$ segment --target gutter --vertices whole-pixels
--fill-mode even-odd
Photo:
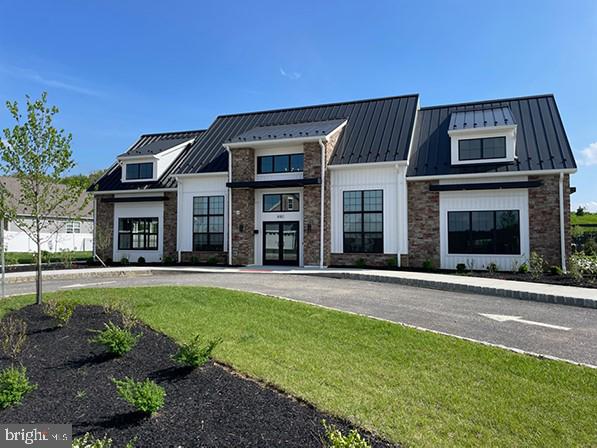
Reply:
[[[320,268],[324,268],[324,253],[325,231],[325,174],[326,170],[325,163],[325,144],[323,143],[323,139],[319,139],[319,143],[321,150],[320,176],[321,180],[320,191]]]
[[[565,221],[564,198],[564,174],[565,173],[561,172],[559,178],[559,192],[560,232],[561,268],[562,267],[563,272],[567,272],[566,259],[566,253],[565,230]]]

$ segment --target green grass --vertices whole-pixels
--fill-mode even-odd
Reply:
[[[27,252],[6,252],[5,257],[7,264],[29,264],[34,263],[34,254]],[[73,251],[69,253],[71,261],[85,261],[93,255],[90,251]],[[55,253],[44,253],[42,259],[44,263],[51,262],[59,262],[64,261],[64,255],[60,251]]]
[[[539,359],[473,343],[376,320],[269,297],[214,288],[169,287],[110,289],[88,289],[47,294],[46,297],[78,299],[82,303],[96,304],[121,298],[130,302],[147,324],[179,341],[189,341],[197,332],[208,338],[222,337],[224,342],[215,350],[215,358],[246,374],[276,385],[291,394],[307,400],[321,409],[346,418],[389,439],[407,446],[442,447],[462,446],[467,447],[544,447],[597,446],[597,371],[560,362]],[[0,302],[0,314],[32,302],[33,297],[17,297]]]
[[[592,224],[596,226],[597,226],[597,213],[589,213],[585,212],[585,214],[580,216],[575,213],[571,213],[571,223],[572,225],[579,224]]]

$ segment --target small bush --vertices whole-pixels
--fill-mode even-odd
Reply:
[[[497,264],[494,262],[490,262],[487,266],[487,271],[491,274],[497,273],[499,270]]]
[[[543,274],[545,270],[546,263],[543,257],[536,252],[532,251],[529,261],[529,271],[532,277],[532,278],[536,279],[540,278]]]
[[[27,323],[20,319],[10,316],[0,321],[0,344],[2,351],[6,356],[14,361],[22,351],[27,337]]]
[[[199,335],[197,335],[188,343],[182,344],[177,351],[172,357],[178,364],[188,367],[198,367],[203,365],[208,362],[215,347],[221,343],[221,339],[207,341],[204,345],[200,341]]]
[[[593,256],[597,255],[597,242],[594,238],[590,237],[585,240],[585,241],[583,245],[583,251],[585,255],[589,256]]]
[[[122,257],[120,261],[120,264],[124,266],[128,265],[129,263],[129,259],[126,257]]]
[[[96,264],[94,258],[95,257],[88,257],[86,260],[86,265],[90,266],[94,266]]]
[[[129,352],[136,344],[141,336],[141,334],[133,334],[129,329],[120,327],[110,322],[105,325],[105,329],[100,331],[98,330],[91,330],[99,334],[90,340],[90,342],[102,345],[106,348],[109,353],[119,357]]]
[[[554,265],[553,264],[550,268],[550,272],[552,275],[556,275],[560,276],[564,274],[564,273],[560,266]]]
[[[216,257],[210,257],[209,259],[208,257],[207,264],[210,265],[217,265],[218,261]]]
[[[154,382],[148,379],[138,382],[130,378],[126,377],[122,380],[111,379],[116,386],[117,390],[120,397],[135,407],[139,411],[151,415],[158,411],[164,405],[165,389]]]
[[[58,326],[61,327],[65,326],[71,318],[75,308],[77,306],[76,302],[64,300],[48,299],[44,304],[44,314],[58,321]]]
[[[6,408],[12,405],[20,404],[24,396],[28,393],[36,389],[38,385],[31,384],[28,380],[25,367],[15,368],[17,367],[8,367],[0,372],[0,409]]]
[[[145,257],[141,256],[138,259],[137,263],[140,264],[145,264],[146,262],[146,261]]]
[[[577,280],[582,280],[586,276],[593,277],[597,277],[597,256],[589,256],[579,253],[577,253],[570,256],[569,261],[569,268],[568,270],[570,275]]]
[[[119,313],[122,321],[123,328],[131,329],[139,324],[140,320],[137,314],[131,305],[125,302],[115,299],[111,299],[103,304],[103,309],[104,313],[109,315],[115,313]]]
[[[355,267],[360,268],[364,268],[366,267],[366,263],[364,259],[362,258],[358,258],[355,263]]]
[[[323,445],[328,448],[371,448],[371,445],[354,429],[350,431],[347,435],[343,435],[339,429],[332,425],[328,425],[324,419],[322,423],[325,429],[326,436],[326,440]]]
[[[60,258],[62,262],[66,268],[71,268],[73,263],[74,255],[75,254],[71,251],[69,250],[65,250],[60,253]]]
[[[192,256],[191,259],[191,264],[195,265],[199,265],[200,264],[200,260],[199,257],[195,256]]]
[[[518,269],[518,272],[522,274],[525,274],[529,272],[529,265],[525,262],[520,265]]]
[[[397,265],[397,259],[394,257],[390,257],[386,259],[386,266],[390,268],[395,268]]]
[[[163,263],[166,265],[173,265],[174,263],[174,259],[170,256],[165,256],[163,259]]]
[[[465,273],[466,271],[466,267],[465,263],[458,263],[456,266],[456,271],[459,273]]]
[[[82,436],[77,438],[74,438],[72,442],[72,448],[112,448],[113,444],[113,440],[105,436],[101,439],[94,438],[91,433],[87,433]]]
[[[433,264],[432,260],[428,259],[423,262],[422,266],[424,270],[433,270]]]

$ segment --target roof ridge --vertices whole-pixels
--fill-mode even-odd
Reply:
[[[458,103],[440,104],[441,105],[428,106],[420,107],[420,110],[426,110],[444,108],[462,106],[475,105],[479,105],[489,103],[503,102],[519,100],[535,99],[549,97],[554,97],[554,93],[547,93],[541,94],[524,96],[516,97],[491,99],[475,101]]]
[[[141,134],[139,138],[141,137],[154,136],[161,135],[163,136],[177,134],[201,133],[207,131],[207,129],[195,129],[197,130],[177,131],[160,132],[152,133],[147,133]]]
[[[246,112],[227,114],[222,114],[217,116],[216,119],[219,118],[247,115],[251,115],[268,113],[290,111],[314,108],[334,106],[359,103],[363,103],[393,99],[396,99],[412,97],[419,97],[419,93],[411,93],[413,94],[408,94],[365,99],[357,100],[343,101],[328,103],[309,105],[294,107],[290,107]]]

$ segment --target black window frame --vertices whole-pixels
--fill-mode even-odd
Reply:
[[[262,209],[263,213],[271,213],[290,212],[288,213],[300,212],[300,193],[267,193],[263,194],[262,203]],[[280,198],[279,202],[280,206],[280,210],[266,210],[266,197],[270,197],[272,196],[277,196]],[[293,199],[296,199],[298,205],[297,209],[290,210],[286,207],[287,203],[284,199],[285,196],[293,196]]]
[[[507,158],[507,144],[505,136],[498,136],[494,137],[490,137],[467,139],[458,139],[458,160],[461,161],[492,160],[495,159],[503,159]],[[503,142],[504,154],[503,156],[495,157],[484,157],[484,145],[487,140],[495,140],[498,139]],[[476,141],[480,141],[480,157],[462,158],[462,152],[461,143],[466,141],[467,142]]]
[[[517,256],[522,255],[522,243],[521,238],[520,215],[520,209],[509,209],[507,210],[458,210],[448,211],[447,216],[447,247],[448,255],[480,255],[503,256]],[[486,232],[491,234],[491,244],[492,251],[483,251],[475,250],[473,242],[476,241],[473,237],[473,213],[493,213],[493,225],[492,229]],[[468,214],[468,229],[460,231],[468,233],[467,244],[467,249],[455,248],[456,243],[451,241],[451,235],[459,231],[450,231],[450,214]],[[504,239],[499,237],[498,232],[500,230],[497,226],[497,213],[515,213],[517,220],[516,225],[518,230],[518,234],[515,240],[508,238]],[[498,246],[500,241],[512,241],[515,243],[512,250],[509,251]]]
[[[257,156],[257,174],[277,174],[298,173],[304,171],[304,153],[294,153],[290,154],[281,154],[273,155]],[[293,158],[298,158],[302,158],[301,169],[293,170]],[[284,163],[286,170],[278,171],[277,169],[276,171],[277,161],[282,161],[283,159],[287,159],[286,163]],[[271,160],[271,170],[264,170],[263,167],[265,160]]]
[[[154,176],[154,166],[153,162],[141,162],[137,163],[127,163],[125,166],[125,170],[126,180],[143,180],[152,179]],[[151,168],[150,175],[146,177],[141,177],[141,166],[150,166]],[[136,176],[129,176],[129,168],[136,168]]]
[[[347,190],[343,191],[343,200],[342,204],[343,210],[343,253],[384,253],[384,193],[383,189],[375,189],[371,190]],[[365,210],[365,192],[379,192],[381,195],[381,210]],[[381,214],[381,231],[377,232],[365,231],[365,215],[370,215],[373,214]],[[360,193],[360,200],[361,208],[357,211],[346,211],[346,207],[345,202],[347,193]],[[361,219],[361,228],[360,232],[346,231],[346,215],[360,215]],[[365,242],[368,235],[373,235],[376,234],[382,234],[377,246],[377,250],[365,250]],[[347,244],[347,238],[353,238],[358,235],[360,239],[360,250],[351,250],[352,244]]]
[[[123,217],[118,219],[118,250],[145,251],[149,251],[158,250],[159,244],[159,217]],[[135,235],[143,235],[144,245],[141,247],[133,248],[133,240]],[[144,221],[144,232],[134,232],[133,230],[134,226],[133,221]],[[122,235],[126,235],[125,234],[130,236],[129,241],[130,247],[123,247],[123,240]],[[129,230],[122,230],[121,222],[126,221],[130,221]],[[149,245],[148,242],[150,240],[149,236],[155,236],[155,246]],[[152,232],[150,231],[153,223],[155,221],[157,232]]]
[[[193,238],[192,243],[193,251],[202,252],[224,252],[224,246],[225,214],[225,195],[211,195],[209,196],[197,196],[193,197]],[[195,200],[207,198],[207,214],[203,213],[195,213]],[[199,217],[207,217],[206,225],[207,231],[205,232],[195,232],[195,218]],[[213,232],[210,230],[211,224],[211,219],[215,217],[222,217],[222,232]],[[222,200],[222,213],[212,213],[211,204],[214,197]],[[199,244],[198,239],[198,235],[207,235],[207,244]],[[213,244],[211,243],[213,235],[221,235],[221,243]]]

